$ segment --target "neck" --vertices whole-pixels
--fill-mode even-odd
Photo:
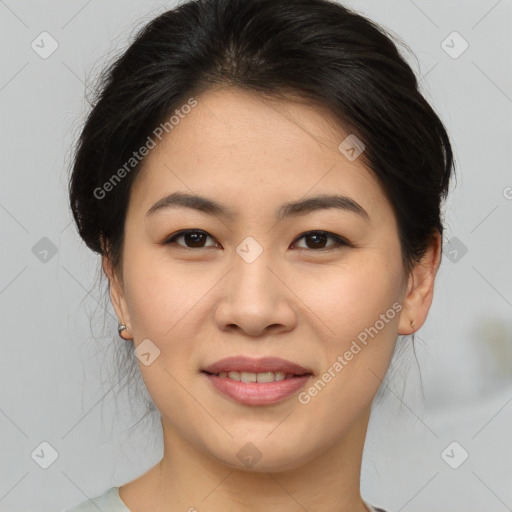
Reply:
[[[241,512],[296,512],[300,510],[320,510],[328,512],[369,512],[360,495],[360,481],[361,461],[370,412],[369,407],[344,435],[326,450],[313,456],[305,456],[302,464],[291,468],[277,470],[257,464],[249,470],[227,464],[204,450],[198,450],[181,436],[162,418],[164,441],[164,455],[161,461],[138,480],[136,485],[128,484],[122,487],[120,493],[121,498],[133,512],[150,508],[156,512],[190,511],[205,509],[214,512],[236,509]]]

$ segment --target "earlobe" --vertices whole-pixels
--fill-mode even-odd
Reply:
[[[398,331],[400,335],[408,335],[413,333],[421,327],[425,321],[433,299],[433,293],[435,278],[440,263],[441,255],[441,236],[437,229],[432,236],[424,255],[419,262],[415,264],[410,274],[406,293],[402,303],[403,307],[400,318]]]
[[[128,333],[131,329],[131,323],[126,304],[123,287],[107,256],[103,255],[102,258],[102,268],[109,281],[109,295],[117,317],[118,318],[119,326],[123,326],[125,328],[118,327],[118,332],[120,337],[126,340],[131,340]]]

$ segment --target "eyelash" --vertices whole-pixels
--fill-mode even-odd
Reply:
[[[318,252],[326,252],[334,249],[338,249],[344,246],[351,246],[351,244],[346,240],[339,236],[329,232],[320,230],[311,230],[300,235],[294,240],[299,240],[299,239],[314,235],[325,235],[336,243],[326,248],[315,249],[303,248],[298,249]],[[163,245],[172,245],[179,238],[191,233],[201,233],[213,239],[213,237],[204,231],[200,230],[191,229],[181,231],[167,238],[163,243]],[[183,246],[178,244],[182,248],[193,251],[195,250],[210,249],[215,247],[201,247],[195,248]]]

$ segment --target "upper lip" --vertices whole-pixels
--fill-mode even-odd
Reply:
[[[279,371],[296,375],[312,374],[310,370],[288,360],[280,358],[272,357],[252,358],[244,356],[233,356],[219,360],[214,363],[203,368],[204,372],[215,374],[222,372],[228,372],[232,371],[257,373],[274,372],[274,373]]]

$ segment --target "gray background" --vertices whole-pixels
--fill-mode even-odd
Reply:
[[[76,233],[67,204],[67,183],[72,146],[87,108],[85,92],[104,62],[122,49],[136,29],[175,3],[122,1],[0,1],[0,33],[2,49],[0,83],[2,187],[0,191],[1,251],[0,299],[2,344],[0,511],[58,511],[100,494],[108,487],[128,482],[154,465],[162,455],[159,426],[130,429],[144,413],[130,410],[117,387],[112,348],[117,341],[112,307],[105,304],[96,281],[100,259],[86,248]],[[457,160],[457,182],[446,205],[446,244],[429,317],[416,336],[418,368],[410,344],[394,359],[383,400],[374,407],[363,460],[362,494],[365,499],[390,511],[419,512],[501,512],[512,508],[512,290],[511,259],[512,177],[511,170],[512,76],[510,53],[512,1],[412,1],[354,0],[346,3],[383,25],[406,42],[418,58],[406,57],[422,80],[423,90],[445,123],[452,138]],[[45,30],[59,43],[56,51],[44,60],[30,45]],[[40,443],[48,442],[59,456],[47,469],[41,468]],[[452,31],[457,31],[470,45],[459,57],[453,58],[463,47]],[[47,459],[52,450],[42,445]],[[461,465],[464,450],[470,455]]]

